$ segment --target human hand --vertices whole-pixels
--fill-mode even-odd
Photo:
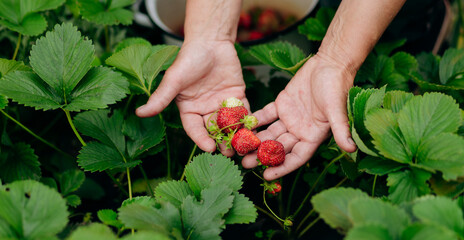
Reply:
[[[351,138],[346,109],[347,94],[353,83],[355,73],[351,72],[344,66],[321,54],[318,54],[308,60],[273,102],[253,114],[258,118],[260,126],[272,123],[266,130],[261,131],[257,135],[262,141],[270,139],[279,141],[283,144],[286,152],[286,158],[283,164],[275,167],[271,167],[265,170],[263,175],[266,180],[274,180],[291,172],[305,164],[313,155],[319,146],[329,135],[331,129],[338,146],[345,151],[352,152],[356,150],[356,146]],[[256,152],[243,157],[242,164],[245,168],[252,168],[258,165]]]
[[[215,140],[209,137],[207,130],[205,126],[210,115],[214,113],[219,107],[221,102],[228,97],[235,97],[241,100],[249,111],[249,104],[245,96],[245,85],[243,78],[240,63],[233,42],[229,41],[185,41],[174,63],[166,72],[159,86],[149,99],[147,104],[137,109],[136,114],[140,117],[148,117],[156,115],[162,111],[174,98],[178,107],[183,126],[189,137],[204,151],[211,152],[216,149]],[[235,152],[231,149],[225,150],[225,146],[221,146],[221,152],[227,156],[232,156]]]

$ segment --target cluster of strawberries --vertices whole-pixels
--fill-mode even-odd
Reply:
[[[268,140],[261,142],[259,138],[250,130],[258,125],[258,121],[255,116],[248,115],[248,111],[244,106],[243,102],[236,98],[232,97],[227,99],[222,103],[220,108],[217,112],[217,116],[216,120],[209,120],[207,128],[212,138],[215,139],[217,144],[225,144],[229,148],[234,148],[238,154],[244,155],[257,149],[257,157],[261,164],[265,166],[277,166],[283,163],[285,159],[285,151],[283,146],[280,142],[272,140]]]

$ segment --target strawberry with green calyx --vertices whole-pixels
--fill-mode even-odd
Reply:
[[[242,128],[244,124],[241,120],[245,118],[248,114],[248,110],[243,106],[237,106],[235,107],[224,107],[220,108],[217,114],[217,119],[216,121],[218,126],[221,130],[222,132],[227,133]]]
[[[259,138],[250,130],[246,128],[242,128],[235,133],[231,141],[231,144],[233,147],[237,152],[238,153],[243,155],[255,150],[258,148],[261,142]]]
[[[266,189],[267,187],[267,192],[270,194],[275,195],[273,196],[277,195],[277,193],[281,192],[282,187],[281,186],[280,182],[276,181],[274,182],[270,182],[272,183],[267,184]]]
[[[229,108],[233,107],[244,106],[244,103],[240,100],[239,99],[234,97],[229,97],[231,98],[228,98],[221,103],[221,106],[224,107],[229,107]]]
[[[284,147],[280,142],[273,140],[267,140],[263,142],[262,142],[258,148],[257,156],[262,165],[267,166],[277,166],[283,163],[285,159],[285,152]]]
[[[242,121],[244,123],[244,127],[251,130],[251,129],[255,128],[258,124],[258,120],[255,116],[249,115],[247,115],[247,117],[246,115]]]

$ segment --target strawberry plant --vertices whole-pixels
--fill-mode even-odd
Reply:
[[[406,38],[381,39],[359,69],[353,87],[347,94],[347,110],[351,134],[359,149],[353,153],[342,152],[332,137],[326,140],[307,163],[294,172],[273,181],[265,181],[263,169],[281,165],[285,158],[285,145],[276,141],[259,138],[257,133],[267,126],[256,128],[258,120],[252,113],[272,101],[316,50],[307,53],[291,42],[277,41],[246,47],[237,44],[236,48],[243,70],[249,108],[236,98],[227,98],[207,122],[209,136],[240,154],[229,158],[218,153],[202,153],[183,130],[175,104],[171,104],[158,116],[139,119],[133,111],[147,101],[176,57],[180,47],[161,44],[157,38],[147,38],[132,21],[131,0],[6,1],[0,2],[0,44],[11,45],[0,50],[0,239],[232,239],[464,239],[464,77],[464,52],[458,43],[438,52],[410,52]],[[297,30],[316,46],[322,40],[335,13],[332,8],[320,8],[318,12],[299,26]],[[272,11],[252,15],[242,14],[241,26],[247,28],[253,18],[264,28],[276,28],[270,17]],[[241,168],[243,154],[254,154],[260,166],[254,169]],[[271,79],[261,79],[254,66],[262,64],[269,65]]]

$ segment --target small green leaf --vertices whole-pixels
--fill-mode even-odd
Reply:
[[[171,240],[171,239],[168,235],[157,232],[147,231],[137,231],[134,235],[130,234],[127,235],[120,239],[125,240]],[[177,239],[181,239],[179,234],[179,236],[173,236]]]
[[[199,197],[202,190],[217,186],[221,186],[225,188],[229,188],[233,191],[238,191],[242,186],[242,177],[237,165],[228,158],[222,155],[213,155],[209,153],[205,153],[195,156],[192,162],[188,164],[185,170],[185,175],[188,183],[191,189],[195,194],[195,196]]]
[[[0,78],[3,76],[7,75],[10,72],[17,71],[15,70],[22,71],[30,71],[30,67],[24,65],[24,63],[20,61],[16,61],[7,59],[0,58]]]
[[[98,223],[92,223],[92,224],[85,226],[81,226],[71,234],[67,240],[91,240],[95,239],[116,240],[118,239],[110,228],[102,224]]]
[[[61,193],[64,197],[65,196],[69,194],[78,190],[85,180],[85,175],[82,171],[75,169],[74,169],[63,172],[58,179],[58,180],[60,187]]]
[[[404,230],[401,236],[401,240],[438,240],[436,239],[445,240],[457,240],[456,235],[451,231],[438,225],[432,224],[414,223]]]
[[[14,239],[47,239],[51,238],[64,229],[68,221],[68,214],[65,201],[58,192],[38,182],[29,180],[19,181],[6,185],[0,186],[0,238],[9,237],[4,235],[5,232],[14,233]]]
[[[354,116],[353,118],[354,110],[354,102],[356,97],[359,93],[363,91],[363,89],[359,87],[355,86],[357,87],[352,87],[349,91],[347,103],[347,110],[349,119],[351,124],[353,123],[353,122]]]
[[[144,205],[134,202],[135,203],[123,205],[119,210],[119,219],[124,223],[127,228],[132,228],[146,230],[152,230],[169,235],[172,233],[180,233],[182,229],[181,215],[178,209],[168,202],[163,202],[159,204],[155,205]]]
[[[371,135],[372,136],[375,147],[379,152],[383,156],[389,159],[391,159],[400,163],[412,163],[413,156],[412,155],[403,141],[402,134],[398,125],[397,120],[397,116],[391,110],[385,109],[375,109],[368,114],[366,118],[365,124]]]
[[[357,178],[360,174],[359,170],[358,169],[358,164],[352,160],[351,159],[349,160],[345,158],[341,158],[343,159],[340,159],[340,165],[343,172],[350,180],[353,180]]]
[[[102,209],[97,212],[98,219],[103,223],[107,225],[117,227],[115,228],[120,229],[124,226],[121,221],[116,218],[118,218],[118,214],[114,211],[110,209]]]
[[[189,186],[186,182],[176,181],[166,181],[162,183],[160,183],[157,188],[156,186],[155,192],[155,196],[156,200],[161,201],[165,201],[169,202],[175,206],[175,207],[180,208],[183,202],[186,197],[192,195],[193,197],[193,193]]]
[[[455,134],[449,133],[442,133],[425,139],[424,139],[418,149],[417,160],[418,165],[441,171],[445,180],[454,180],[458,177],[464,176],[464,138]]]
[[[373,175],[378,175],[382,176],[389,173],[394,172],[401,169],[402,168],[406,166],[397,162],[382,158],[375,157],[371,156],[366,156],[366,157],[362,159],[359,163],[359,169]]]
[[[242,194],[237,193],[239,192],[234,192],[233,206],[225,216],[225,224],[246,224],[254,222],[258,216],[257,211],[254,205],[247,197]]]
[[[414,95],[411,93],[400,91],[390,91],[385,94],[385,95],[383,103],[383,107],[386,109],[390,109],[393,113],[397,113],[403,108],[404,104],[410,100]]]
[[[423,77],[424,81],[431,83],[440,83],[439,79],[439,75],[440,57],[436,56],[429,52],[423,52],[416,56],[416,57],[418,64],[418,73]]]
[[[382,55],[389,56],[393,50],[397,49],[397,48],[401,47],[406,43],[407,39],[399,39],[399,40],[387,42],[381,42],[377,44],[374,48],[374,49],[377,54],[378,55]]]
[[[365,224],[367,225],[363,225],[357,226],[350,230],[347,235],[345,239],[346,240],[392,240],[396,239],[392,237],[386,227],[380,225],[370,224]]]
[[[80,7],[80,11],[84,19],[98,24],[107,25],[116,25],[120,24],[127,25],[131,24],[133,19],[133,13],[124,7],[130,6],[135,0],[113,0],[109,2],[111,3],[108,7],[108,0],[102,2],[98,0],[78,0]]]
[[[311,200],[311,202],[315,210],[319,213],[321,218],[330,226],[333,228],[341,229],[345,232],[349,230],[353,226],[348,213],[348,206],[350,202],[360,198],[366,198],[369,196],[367,194],[358,189],[346,188],[330,188],[332,189],[325,190],[315,195]]]
[[[4,109],[8,104],[8,99],[4,96],[0,95],[0,110]]]
[[[94,172],[97,171],[104,171],[110,169],[120,169],[131,168],[136,166],[142,162],[139,160],[129,161],[125,160],[121,154],[116,149],[103,144],[98,142],[90,142],[85,146],[83,147],[79,153],[78,158],[78,165],[86,171]]]
[[[34,152],[30,145],[21,142],[15,144],[10,148],[2,146],[2,149],[0,153],[0,178],[3,182],[7,183],[19,180],[24,180],[29,179],[38,180],[41,176],[40,162],[38,160],[38,156]]]
[[[416,59],[411,55],[405,52],[397,52],[399,53],[395,53],[392,57],[393,62],[394,60],[394,64],[395,70],[396,70],[402,74],[403,76],[407,76],[414,71],[416,71],[418,67],[418,63]]]
[[[193,196],[188,196],[186,197],[182,206],[182,221],[184,225],[184,236],[189,236],[189,239],[195,240],[210,239],[221,239],[219,235],[221,227],[224,223],[223,216],[232,208],[234,196],[232,195],[232,190],[224,186],[217,185],[217,186],[206,189],[201,192],[201,202],[197,202]]]
[[[80,197],[74,194],[72,194],[65,197],[66,200],[68,205],[72,207],[76,207],[80,205],[81,204],[81,200]]]
[[[446,50],[440,62],[439,69],[439,76],[441,84],[445,85],[453,81],[456,77],[464,75],[464,49],[451,49],[453,48]]]
[[[288,42],[273,42],[275,43],[263,44],[255,46],[250,48],[250,54],[260,61],[265,64],[279,69],[282,67],[286,68],[294,66],[298,64],[306,58],[306,56],[301,49],[294,45]],[[278,67],[276,63],[280,65]],[[271,56],[274,55],[274,58]]]
[[[39,35],[45,30],[47,26],[47,22],[43,16],[36,13],[43,11],[57,8],[65,2],[65,0],[23,0],[19,1],[15,0],[4,0],[0,2],[0,24],[5,26],[11,30],[18,32],[24,35],[31,36]]]
[[[409,202],[420,196],[430,193],[430,189],[427,183],[431,176],[431,173],[418,169],[414,169],[395,172],[388,174],[387,182],[387,186],[389,186],[389,194],[388,198],[395,204],[399,204],[405,202]]]
[[[444,227],[448,229],[453,231],[462,238],[464,237],[464,217],[462,211],[457,204],[457,202],[445,197],[436,197],[429,196],[418,199],[412,209],[413,214],[422,222],[428,224],[433,224]]]
[[[150,55],[143,64],[142,71],[143,69],[143,76],[145,80],[145,84],[150,92],[153,86],[154,86],[153,82],[162,69],[165,63],[169,61],[172,57],[176,56],[180,48],[176,46],[170,46],[166,45],[161,47]]]
[[[335,10],[331,8],[320,8],[318,12],[316,13],[316,17],[307,19],[304,24],[298,27],[298,32],[303,35],[304,35],[310,40],[317,41],[321,41],[325,35],[328,28],[332,20],[335,15]]]
[[[379,199],[369,198],[358,198],[353,200],[349,202],[348,208],[349,218],[353,224],[354,227],[361,226],[367,224],[373,224],[385,227],[393,238],[396,239],[400,236],[403,230],[410,224],[411,220],[404,210],[387,202],[385,202]]]
[[[132,114],[124,123],[122,129],[125,135],[130,138],[127,141],[127,152],[130,158],[134,159],[140,156],[145,153],[149,153],[149,150],[161,143],[164,138],[165,134],[165,130],[164,121],[158,116],[153,117],[149,118],[140,118]]]
[[[405,145],[411,155],[408,156],[416,156],[419,145],[422,141],[430,136],[434,136],[444,132],[456,132],[461,122],[459,106],[452,97],[438,93],[427,93],[422,96],[415,96],[404,105],[398,116],[398,125],[402,133]]]
[[[143,38],[136,37],[132,37],[130,38],[126,38],[122,41],[118,43],[115,48],[114,53],[116,53],[129,46],[137,44],[144,45],[151,47],[152,46],[150,42]]]
[[[270,53],[271,60],[275,66],[290,73],[291,75],[295,75],[296,73],[299,69],[311,56],[311,55],[302,59],[295,63],[296,59],[294,60],[291,59],[289,54],[285,52],[279,50],[275,50]]]

